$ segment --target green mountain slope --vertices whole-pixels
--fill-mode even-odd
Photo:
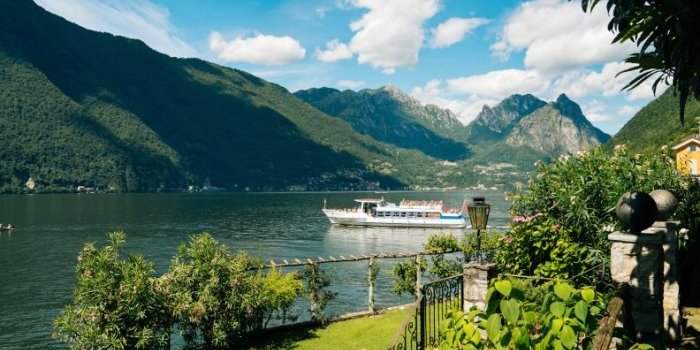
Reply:
[[[37,181],[37,191],[68,191],[78,185],[100,186],[118,191],[147,191],[178,188],[191,184],[199,185],[208,180],[212,185],[234,189],[283,189],[299,185],[308,189],[365,188],[380,182],[381,186],[395,188],[410,184],[431,184],[434,180],[427,168],[435,162],[419,152],[396,148],[356,133],[346,122],[328,116],[293,96],[285,89],[243,72],[194,59],[175,59],[151,50],[140,41],[86,30],[45,11],[28,0],[0,1],[0,93],[0,192],[20,191],[29,177]]]
[[[632,150],[636,152],[654,151],[665,145],[671,146],[687,136],[698,132],[698,126],[694,118],[700,116],[700,103],[696,100],[689,100],[686,109],[686,120],[685,125],[681,125],[679,117],[679,104],[678,97],[674,95],[670,87],[666,92],[643,108],[631,119],[621,129],[613,138],[611,143],[615,145],[624,144]]]
[[[464,128],[452,113],[434,106],[423,106],[416,100],[391,85],[377,89],[368,89],[357,91],[348,90],[342,91],[330,88],[314,88],[295,92],[295,95],[329,115],[337,117],[349,123],[357,131],[379,140],[399,147],[418,150],[426,154],[440,159],[455,160],[463,159],[469,157],[469,149],[465,144],[453,138],[461,133]]]

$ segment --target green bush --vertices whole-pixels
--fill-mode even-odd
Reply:
[[[184,334],[185,341],[189,347],[203,346],[208,349],[229,348],[235,345],[239,339],[249,332],[264,327],[274,314],[286,316],[288,310],[301,291],[302,285],[294,274],[282,274],[273,268],[264,274],[260,271],[261,263],[244,254],[232,254],[226,246],[217,242],[209,234],[193,235],[188,244],[181,246],[167,273],[161,277],[160,284],[168,301],[170,312]]]
[[[494,231],[483,231],[480,235],[481,242],[480,245],[480,254],[487,257],[494,257],[502,244],[503,233]],[[465,257],[465,261],[472,257],[477,255],[477,237],[475,233],[473,234],[466,235],[461,244],[461,249]]]
[[[86,244],[78,258],[76,270],[76,285],[71,302],[55,321],[54,337],[69,343],[71,349],[169,349],[170,331],[173,323],[156,277],[153,265],[140,256],[130,256],[125,260],[120,257],[120,249],[124,242],[124,234],[119,232],[108,234],[110,243],[106,246],[98,249],[91,243]]]
[[[445,257],[445,254],[459,251],[461,247],[460,241],[453,235],[449,233],[438,233],[430,236],[424,247],[424,251],[429,253],[438,254],[431,256],[430,266],[427,268],[430,273],[438,278],[446,278],[461,273],[462,269],[462,260],[451,260]]]
[[[512,230],[504,237],[503,242],[497,253],[497,260],[505,272],[529,274],[561,278],[571,278],[590,269],[607,263],[609,246],[607,235],[621,227],[615,213],[615,205],[623,193],[633,191],[651,192],[656,189],[667,189],[675,194],[680,204],[675,217],[688,226],[698,212],[695,199],[698,195],[697,187],[676,172],[674,160],[666,150],[655,154],[632,154],[623,146],[617,146],[610,154],[599,148],[575,156],[563,157],[553,163],[539,165],[535,175],[530,178],[528,191],[515,196],[513,205],[514,223]],[[590,283],[587,279],[576,279],[575,283]]]
[[[395,294],[400,295],[404,294],[404,293],[416,296],[416,288],[417,266],[415,259],[406,259],[395,264],[393,268],[394,281],[393,283],[392,290]],[[419,263],[421,271],[425,271],[428,266],[426,259],[420,257]]]
[[[189,243],[181,246],[167,273],[156,278],[153,265],[140,256],[121,259],[118,251],[124,242],[124,233],[111,233],[109,246],[97,250],[93,244],[86,244],[80,256],[76,270],[77,283],[73,300],[55,321],[55,337],[69,343],[72,349],[169,349],[170,334],[173,326],[183,331],[187,347],[213,349],[235,347],[239,339],[252,331],[264,328],[273,317],[285,320],[293,317],[288,312],[303,289],[303,284],[295,273],[282,273],[275,269],[262,273],[261,263],[244,254],[232,254],[226,246],[219,243],[206,233],[192,236]]]
[[[330,301],[335,298],[336,294],[326,289],[330,284],[330,277],[328,274],[321,270],[318,263],[306,265],[302,273],[302,277],[304,281],[304,293],[306,294],[309,301],[309,313],[310,311],[312,321],[324,321],[325,318],[323,312]]]
[[[516,280],[503,279],[495,281],[489,289],[486,302],[486,310],[482,311],[474,308],[465,313],[461,311],[452,311],[440,334],[440,349],[563,349],[586,348],[592,340],[605,304],[601,295],[589,287],[576,289],[566,282],[551,282],[534,288],[528,283]]]

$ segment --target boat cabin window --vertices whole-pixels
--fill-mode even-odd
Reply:
[[[376,213],[377,203],[369,203],[365,202],[363,203],[362,204],[362,211],[368,214]]]

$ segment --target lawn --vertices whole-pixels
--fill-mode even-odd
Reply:
[[[264,339],[254,346],[247,348],[251,350],[261,350],[284,349],[307,350],[327,349],[368,350],[378,349],[385,350],[389,346],[404,321],[409,314],[409,310],[404,309],[390,311],[377,315],[332,323],[324,328],[298,330],[289,330],[266,334]]]

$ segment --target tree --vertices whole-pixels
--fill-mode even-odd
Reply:
[[[173,318],[184,332],[184,338],[189,348],[222,349],[235,348],[240,340],[251,331],[259,329],[266,325],[274,313],[279,312],[286,316],[287,312],[302,289],[302,284],[294,274],[284,274],[274,269],[265,274],[260,271],[262,264],[244,253],[232,254],[227,246],[216,241],[211,235],[206,233],[192,236],[189,243],[181,246],[167,273],[160,278],[161,286],[167,298]]]
[[[631,54],[626,60],[632,67],[617,74],[638,71],[638,75],[622,89],[631,90],[651,78],[656,77],[652,86],[654,93],[660,83],[671,83],[680,97],[680,120],[684,122],[685,106],[690,95],[700,99],[700,40],[700,26],[696,23],[700,15],[700,2],[691,0],[607,0],[607,10],[611,17],[607,29],[616,34],[612,43],[619,43],[630,41],[638,45],[639,51]],[[583,11],[590,12],[601,0],[582,0]]]
[[[320,322],[324,320],[323,312],[330,301],[335,298],[336,294],[326,289],[326,288],[330,286],[330,276],[320,269],[319,263],[314,263],[312,264],[306,265],[301,274],[304,281],[305,281],[304,292],[307,296],[309,300],[309,313],[310,311],[312,321]]]
[[[73,295],[73,299],[56,320],[54,336],[69,343],[72,349],[168,349],[172,322],[163,296],[159,291],[153,265],[140,256],[130,257],[126,260],[121,259],[119,252],[124,242],[124,234],[119,232],[109,234],[110,244],[100,250],[91,243],[86,244],[79,257],[76,272],[77,283]]]

